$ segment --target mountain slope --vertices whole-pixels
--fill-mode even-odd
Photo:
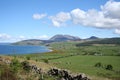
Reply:
[[[90,38],[87,38],[87,40],[99,39],[99,38],[95,36],[91,36]]]
[[[47,43],[56,42],[70,41],[77,41],[81,39],[79,38],[74,36],[66,35],[56,35],[54,36],[48,40],[44,40],[34,39],[23,40],[12,44],[16,45],[42,45]]]
[[[44,41],[43,40],[33,39],[29,39],[27,40],[20,41],[12,44],[16,45],[40,45],[44,43]]]
[[[55,41],[76,41],[81,39],[78,37],[67,35],[56,35],[51,38],[50,39],[50,40]]]

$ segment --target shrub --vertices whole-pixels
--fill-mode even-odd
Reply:
[[[108,70],[113,70],[113,66],[110,64],[108,64],[105,69]]]
[[[102,67],[102,64],[99,62],[95,64],[95,67]]]
[[[36,63],[38,60],[39,59],[35,59]]]
[[[26,59],[29,60],[30,60],[30,56],[27,56]]]
[[[47,59],[43,59],[44,62],[48,64],[49,62],[49,60]]]
[[[18,71],[21,67],[21,65],[19,61],[15,58],[11,61],[10,67],[13,73],[17,73]]]
[[[22,64],[22,68],[27,72],[30,72],[30,65],[28,61],[24,61],[20,64]]]

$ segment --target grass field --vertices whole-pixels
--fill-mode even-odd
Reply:
[[[49,64],[56,67],[60,68],[67,69],[74,73],[84,73],[90,76],[92,76],[93,80],[107,80],[102,78],[109,78],[113,80],[120,80],[120,55],[120,46],[118,45],[105,45],[107,44],[100,45],[96,44],[91,46],[80,46],[78,47],[75,45],[81,42],[60,42],[58,43],[53,43],[48,46],[49,47],[54,51],[50,52],[49,52],[41,54],[38,53],[34,54],[29,54],[21,56],[19,57],[26,59],[26,57],[30,57],[31,60],[34,60],[38,62],[41,61],[39,62],[43,61],[43,63],[45,59],[48,60]],[[113,70],[106,70],[105,67],[106,65],[110,65],[109,64],[113,66]],[[94,64],[98,63],[99,61],[102,65],[103,66],[99,68],[94,66],[96,65]],[[93,76],[98,78],[97,79],[93,78]]]
[[[119,77],[120,79],[120,73],[116,73],[115,71],[120,71],[120,58],[116,56],[85,56],[77,55],[79,56],[74,56],[65,58],[57,59],[50,60],[50,64],[51,63],[56,66],[62,68],[70,70],[73,72],[78,72],[79,74],[79,72],[87,74],[93,76],[109,77],[112,78]],[[97,68],[93,66],[97,63],[100,62],[104,65],[102,66],[104,66],[108,64],[110,64],[114,67],[113,68],[114,71],[112,71],[106,70],[102,68]]]

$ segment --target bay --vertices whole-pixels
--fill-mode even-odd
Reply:
[[[39,46],[29,45],[16,45],[4,44],[0,44],[0,54],[4,55],[8,55],[17,54],[15,55],[20,54],[26,54],[35,53],[39,53],[50,52],[50,51],[47,47],[43,46]]]

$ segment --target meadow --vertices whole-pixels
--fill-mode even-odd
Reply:
[[[75,56],[64,58],[50,60],[50,64],[51,63],[56,66],[63,69],[67,69],[73,72],[77,72],[77,73],[81,72],[79,73],[84,73],[88,75],[93,76],[105,77],[115,79],[120,78],[120,72],[118,73],[117,73],[120,69],[120,58],[117,56],[84,56],[78,55],[76,56]],[[103,67],[109,64],[111,64],[113,66],[113,70],[107,70],[103,68],[101,68],[95,67],[96,62],[97,63],[99,62],[101,63]]]
[[[91,79],[96,80],[101,80],[101,78],[107,78],[115,80],[119,80],[120,78],[120,55],[120,46],[118,45],[98,44],[100,45],[96,44],[91,46],[77,46],[75,45],[81,42],[60,42],[58,43],[51,43],[48,47],[54,51],[45,53],[41,54],[37,54],[39,53],[34,54],[24,55],[24,60],[27,56],[28,57],[32,60],[34,60],[38,62],[40,61],[45,62],[47,61],[47,64],[63,69],[67,69],[74,73],[84,73],[91,77]],[[106,66],[108,65],[112,65],[113,70],[106,70]],[[95,63],[96,65],[97,63],[101,63],[101,67],[95,67]],[[23,57],[22,55],[21,57]]]

